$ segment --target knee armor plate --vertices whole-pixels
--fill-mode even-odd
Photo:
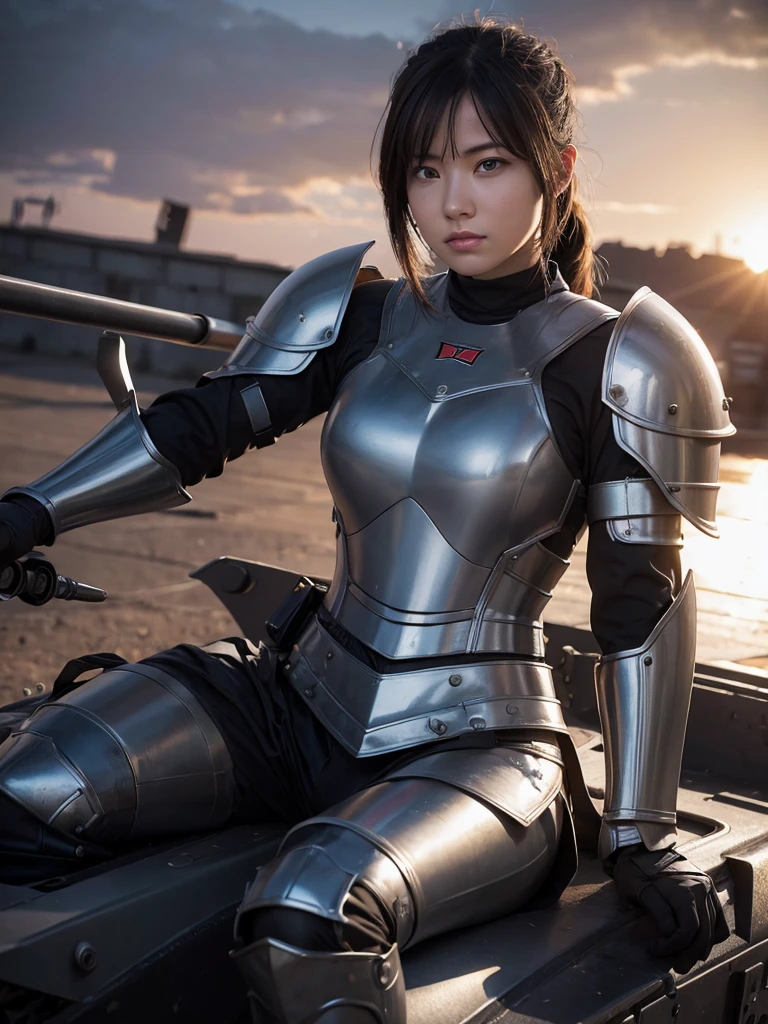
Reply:
[[[384,955],[351,952],[327,953],[305,951],[268,938],[234,954],[247,984],[254,1020],[266,1024],[278,1021],[288,1024],[335,1024],[344,1020],[361,1024],[401,1024],[406,1018],[405,988],[397,945]]]

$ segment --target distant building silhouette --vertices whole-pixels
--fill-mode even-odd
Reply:
[[[270,263],[240,260],[227,255],[189,251],[166,244],[146,243],[29,226],[0,225],[0,274],[89,293],[191,313],[200,313],[245,325],[246,317],[258,312],[265,299],[288,274],[290,269]],[[99,330],[0,313],[0,348],[13,348],[60,356],[80,355],[93,359]],[[202,372],[217,367],[223,359],[222,352],[184,347],[146,339],[126,338],[134,368],[183,376],[193,381]]]
[[[729,394],[734,398],[733,421],[744,426],[768,425],[765,396],[768,385],[768,273],[757,275],[740,260],[718,254],[703,254],[695,258],[686,245],[671,245],[660,255],[653,249],[638,249],[616,241],[601,244],[597,253],[608,279],[599,289],[602,300],[621,309],[637,289],[647,285],[677,308],[694,326],[714,356]]]

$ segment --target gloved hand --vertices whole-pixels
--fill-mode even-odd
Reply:
[[[53,524],[46,509],[41,503],[26,495],[14,495],[6,499],[0,500],[0,569],[4,568],[17,559],[29,553],[37,544],[53,544],[54,536]]]
[[[649,949],[652,955],[671,959],[673,968],[680,974],[689,971],[697,961],[706,959],[714,945],[727,939],[730,933],[713,883],[708,874],[700,870],[673,849],[650,851],[641,846],[632,846],[619,851],[613,863],[613,879],[620,893],[628,902],[645,910],[655,920],[660,936]]]

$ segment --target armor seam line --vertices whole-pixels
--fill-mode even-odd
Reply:
[[[410,610],[398,609],[377,600],[362,589],[354,580],[350,580],[349,591],[350,596],[369,611],[379,615],[388,621],[403,625],[421,625],[426,626],[455,624],[470,620],[474,611],[472,607],[449,612],[414,612]],[[400,618],[392,618],[386,615],[386,610],[403,615],[419,617],[423,619],[430,616],[441,616],[435,621],[404,621]],[[366,599],[375,604],[375,607],[370,606],[355,593],[356,589]]]
[[[131,772],[136,790],[138,790],[138,773],[130,756],[123,743],[122,739],[109,724],[88,709],[76,704],[66,702],[61,700],[48,702],[45,707],[58,707],[77,714],[106,733],[115,743],[125,758]],[[46,734],[41,734],[31,729],[28,732],[46,739],[52,739]],[[73,765],[78,777],[84,777],[82,772]],[[73,764],[64,754],[68,764]]]
[[[544,370],[548,364],[577,342],[581,340],[602,325],[618,318],[619,313],[607,306],[603,306],[604,312],[598,314],[585,324],[577,328],[557,347],[541,356],[535,365],[532,377],[536,380],[540,380]],[[571,308],[582,301],[593,302],[583,297],[575,297],[575,301],[567,308]]]
[[[488,571],[492,571],[495,566],[488,566],[477,563],[468,558],[452,544],[450,540],[443,535],[432,518],[423,506],[411,494],[399,499],[391,505],[379,513],[371,520],[359,529],[347,535],[349,539],[361,533],[375,523],[383,516],[405,502],[412,502],[438,531],[445,541],[448,546],[460,557],[469,564],[482,570]],[[362,590],[359,584],[355,583],[358,588]],[[405,609],[396,609],[394,610],[405,611]]]
[[[211,771],[215,773],[232,769],[231,756],[218,726],[197,698],[171,675],[159,668],[139,663],[135,665],[121,666],[120,671],[131,671],[155,683],[176,699],[189,713],[195,724],[205,745]],[[220,763],[212,747],[210,733],[212,729],[213,737],[224,754],[224,764]]]

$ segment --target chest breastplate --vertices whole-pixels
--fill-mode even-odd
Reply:
[[[390,659],[491,652],[541,656],[544,650],[540,614],[567,563],[538,543],[559,529],[578,487],[556,448],[541,392],[541,372],[553,357],[593,328],[604,307],[572,294],[559,281],[547,299],[520,312],[511,322],[492,326],[468,324],[454,315],[447,301],[447,274],[430,280],[428,293],[438,312],[424,315],[407,289],[387,300],[379,343],[371,357],[353,370],[343,384],[326,420],[321,447],[325,474],[335,502],[339,549],[334,580],[325,604],[330,612],[353,636]]]

